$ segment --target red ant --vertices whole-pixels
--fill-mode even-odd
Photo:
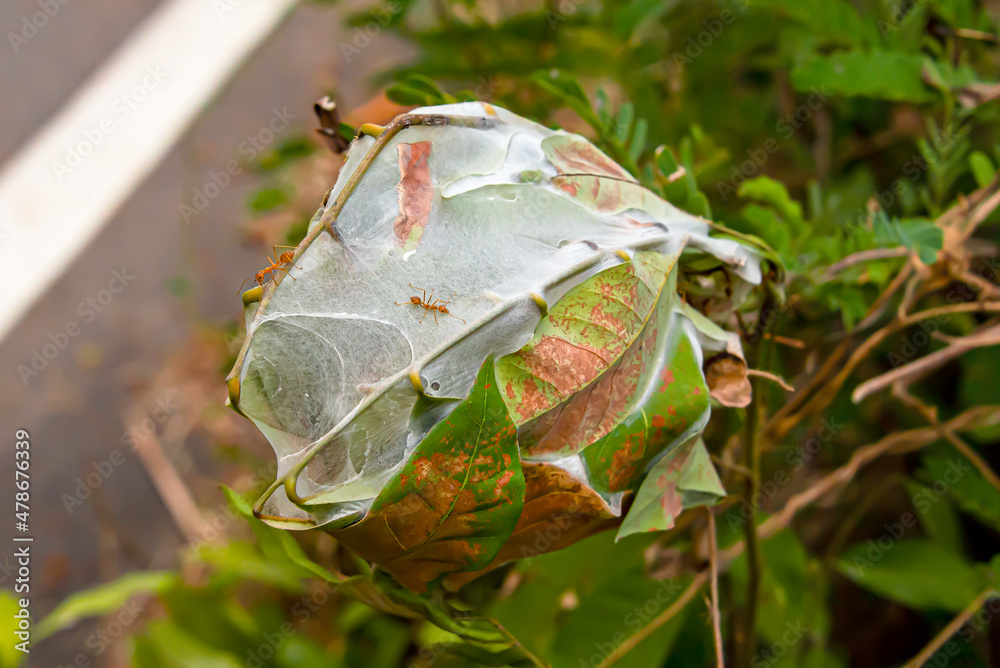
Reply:
[[[292,246],[282,245],[276,245],[272,247],[272,252],[278,258],[273,260],[270,256],[266,256],[271,265],[257,272],[253,278],[245,279],[237,292],[241,291],[246,282],[253,280],[260,286],[263,286],[264,281],[264,277],[269,275],[273,280],[275,271],[283,270],[294,280],[298,280],[290,275],[288,265],[297,268],[302,268],[293,264],[293,251],[286,251],[279,255],[276,252],[277,247],[296,248]]]
[[[426,317],[427,313],[434,312],[435,323],[438,324],[437,317],[437,312],[448,315],[467,324],[465,320],[453,315],[446,306],[450,303],[450,297],[447,301],[438,299],[430,302],[427,301],[427,294],[425,290],[414,286],[410,283],[410,287],[415,290],[420,290],[423,294],[423,298],[413,295],[408,302],[394,303],[397,305],[407,305],[411,304],[421,306],[426,310],[423,318],[420,319],[421,324]],[[431,292],[431,299],[433,299],[433,289]]]

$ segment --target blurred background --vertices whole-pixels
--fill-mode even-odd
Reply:
[[[276,537],[234,513],[218,484],[249,494],[273,481],[273,455],[259,431],[226,407],[224,378],[242,341],[239,284],[263,266],[273,244],[296,243],[343,162],[315,132],[314,101],[332,95],[348,124],[384,123],[408,107],[475,97],[586,135],[678,206],[764,238],[786,264],[786,306],[777,309],[771,369],[801,389],[844,342],[871,329],[904,270],[934,281],[907,295],[929,306],[998,298],[996,259],[1000,3],[965,0],[488,1],[294,2],[290,0],[7,0],[0,8],[0,120],[0,255],[10,296],[0,329],[0,499],[13,498],[14,432],[31,432],[32,613],[37,623],[58,608],[24,666],[472,666],[480,663],[431,651],[445,632],[374,610],[275,559]],[[748,574],[763,568],[754,651],[744,656],[745,666],[907,666],[928,642],[1000,575],[1000,481],[995,480],[997,425],[976,423],[967,451],[939,438],[879,459],[763,541],[763,567],[736,558],[721,584],[727,652],[737,638]],[[667,535],[613,543],[610,535],[497,572],[462,594],[558,666],[715,666],[708,614],[701,598],[652,627],[679,590],[657,598],[658,587],[687,582],[707,564],[704,521],[694,519]],[[759,480],[772,485],[750,511],[763,520],[843,466],[860,447],[931,421],[918,406],[935,405],[934,421],[1000,403],[1000,359],[991,334],[913,383],[916,405],[885,392],[857,405],[847,389],[948,344],[925,329],[900,327],[852,364],[854,382],[832,384],[829,401],[770,431]],[[723,409],[707,439],[731,496],[718,519],[722,547],[740,541],[742,412]],[[987,607],[962,636],[942,666],[1000,666],[1000,626]],[[933,221],[965,213],[977,207],[975,248],[963,250],[964,275],[942,253],[948,238]],[[355,572],[363,568],[324,534],[295,537],[311,561]],[[962,313],[935,325],[951,337],[994,326],[986,315]],[[13,520],[3,519],[0,587],[14,589]],[[74,593],[112,581],[119,584],[75,608],[56,607]],[[955,461],[972,471],[958,484],[937,485]],[[785,409],[784,391],[772,389],[761,400],[771,413]],[[2,646],[0,667],[23,658]],[[902,540],[892,532],[910,512]],[[892,551],[877,542],[889,531]]]
[[[250,425],[225,408],[224,362],[239,346],[234,325],[242,310],[238,294],[241,280],[261,267],[272,243],[283,242],[288,219],[251,218],[254,194],[273,184],[271,174],[285,154],[315,151],[313,102],[332,91],[346,108],[359,107],[375,94],[371,75],[407,58],[413,50],[389,34],[349,64],[337,45],[350,38],[351,28],[341,24],[351,8],[306,4],[278,14],[261,43],[232,64],[236,69],[204,102],[177,140],[35,303],[12,325],[0,348],[0,394],[4,471],[13,470],[13,433],[20,427],[30,431],[35,458],[32,463],[33,605],[38,619],[68,594],[127,572],[176,566],[176,551],[185,541],[184,521],[191,531],[207,530],[196,520],[172,515],[187,510],[186,494],[208,503],[206,517],[224,500],[212,481],[243,468],[221,454],[226,447],[237,462],[244,448],[265,458],[270,448]],[[23,26],[45,8],[33,0],[0,6],[2,32],[32,35],[25,45],[6,41],[0,52],[0,88],[9,92],[0,103],[0,163],[9,163],[83,88],[108,71],[118,51],[171,3],[164,1],[51,3],[59,10],[35,32]],[[32,650],[30,666],[71,665],[84,646],[99,622],[90,622]],[[79,332],[36,374],[19,374],[18,366],[32,369],[32,355],[75,321]],[[314,207],[335,178],[339,161],[331,153],[322,172],[308,174]],[[212,8],[223,32],[242,8],[234,1]],[[216,192],[211,184],[231,160],[240,161],[240,172]],[[133,446],[147,435],[157,439],[155,460],[144,460]],[[181,205],[195,207],[207,183],[214,198],[186,219]],[[171,501],[168,491],[175,474],[190,488]],[[123,289],[107,297],[116,271],[124,276]],[[106,115],[115,116],[117,95],[105,100]],[[0,584],[13,589],[13,575],[4,568]],[[123,95],[134,87],[127,79],[117,82]],[[5,474],[2,488],[12,499],[13,487]],[[176,49],[185,49],[185,35],[176,35]],[[147,112],[137,100],[133,119]],[[155,480],[169,470],[170,481]],[[28,246],[16,253],[34,255]]]

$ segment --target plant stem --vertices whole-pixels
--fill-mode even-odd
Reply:
[[[747,554],[748,573],[745,612],[740,633],[737,637],[737,650],[735,654],[735,663],[738,668],[749,668],[756,652],[757,636],[756,632],[760,585],[762,578],[762,561],[757,522],[757,508],[754,502],[754,496],[759,486],[762,427],[767,403],[768,384],[757,380],[754,384],[753,402],[747,411],[744,464],[750,475],[746,480],[743,493],[743,501],[749,509],[750,516],[743,527]],[[755,355],[747,355],[756,358],[750,366],[766,370],[769,363],[771,346],[769,341],[763,339]]]
[[[715,509],[707,506],[710,556],[711,613],[714,639],[715,643],[716,663],[717,668],[724,668],[724,654],[721,630],[721,618],[719,606],[718,577],[718,555],[715,519]]]

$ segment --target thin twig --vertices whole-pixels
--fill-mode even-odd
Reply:
[[[993,469],[972,447],[956,434],[949,429],[945,434],[946,439],[974,465],[991,485],[1000,493],[1000,478]]]
[[[142,430],[132,430],[134,449],[175,523],[190,543],[197,543],[203,541],[210,535],[210,529],[184,480],[179,476],[172,463],[163,450],[161,443],[155,434]],[[126,411],[126,424],[140,424],[146,416],[137,406]]]
[[[813,393],[822,386],[828,376],[838,368],[844,355],[850,350],[850,339],[845,339],[829,354],[821,367],[809,380],[803,388],[790,398],[788,402],[773,415],[765,428],[765,432],[772,434],[779,440],[785,434],[778,429],[785,429],[785,418],[805,404]],[[868,312],[859,325],[857,331],[862,331],[877,319],[885,306],[904,283],[913,270],[913,263],[908,261],[896,277],[870,308]]]
[[[906,263],[890,284],[876,300],[854,330],[855,333],[862,332],[866,330],[872,325],[883,315],[885,308],[900,287],[904,285],[914,270],[914,263],[911,261]]]
[[[781,510],[760,524],[757,534],[761,539],[768,538],[789,525],[798,512],[814,503],[827,494],[851,481],[860,469],[887,452],[902,453],[921,448],[945,436],[948,431],[957,431],[1000,422],[1000,405],[985,405],[972,408],[941,424],[893,433],[874,443],[856,450],[846,464],[823,477],[804,491],[792,497]],[[744,552],[745,544],[739,543],[723,551],[721,555],[721,563],[727,564]]]
[[[718,581],[718,562],[715,514],[713,507],[707,507],[708,523],[711,602],[711,614],[715,644],[716,660],[717,668],[724,668],[724,656],[721,629],[721,618],[719,604]]]
[[[744,466],[750,470],[752,476],[746,479],[743,494],[744,502],[750,509],[750,517],[743,526],[745,543],[747,547],[747,563],[748,569],[745,614],[735,638],[736,649],[734,653],[734,664],[740,668],[750,668],[752,657],[756,654],[757,632],[757,618],[760,588],[762,580],[762,557],[756,517],[757,509],[753,502],[760,480],[761,428],[764,420],[764,408],[767,404],[765,385],[758,382],[754,388],[755,400],[747,412]],[[767,355],[771,346],[763,345],[760,350],[761,366],[767,366]]]
[[[787,391],[794,392],[795,388],[781,377],[775,374],[766,371],[754,369],[748,369],[747,374],[764,378],[776,383]]]
[[[968,620],[991,598],[997,595],[996,589],[990,588],[981,593],[957,616],[916,656],[907,663],[903,668],[922,668],[945,642],[961,629]]]
[[[653,619],[639,631],[627,639],[612,652],[599,664],[596,668],[606,668],[616,663],[649,636],[668,622],[679,613],[707,582],[709,578],[705,571],[697,574],[686,590],[662,613]]]
[[[820,280],[822,283],[833,279],[837,273],[857,264],[877,260],[904,257],[911,252],[904,247],[898,247],[896,248],[884,248],[861,251],[851,254],[826,268]]]
[[[899,381],[915,381],[953,359],[962,355],[975,347],[1000,344],[1000,325],[992,325],[965,337],[947,337],[949,346],[929,354],[913,362],[898,367],[866,381],[857,387],[852,394],[852,402],[859,403],[868,396]]]
[[[975,312],[1000,312],[1000,301],[988,301],[986,302],[970,302],[931,308],[896,319],[871,334],[865,341],[860,344],[840,367],[839,371],[829,380],[794,414],[785,413],[783,409],[772,418],[771,435],[775,438],[781,438],[807,415],[818,411],[834,397],[859,363],[878,345],[892,334],[900,330],[925,320],[958,313]]]
[[[762,335],[766,339],[772,340],[776,343],[799,349],[804,349],[807,345],[801,340],[792,338],[767,332]]]
[[[954,31],[956,36],[963,37],[963,38],[990,42],[993,43],[1000,43],[1000,38],[996,35],[984,31],[962,28],[956,28]]]

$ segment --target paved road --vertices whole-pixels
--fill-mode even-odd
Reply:
[[[181,538],[136,457],[127,458],[101,486],[101,493],[68,513],[61,496],[73,493],[78,476],[85,476],[122,444],[121,408],[126,389],[122,368],[150,374],[163,365],[171,350],[188,338],[194,322],[226,323],[240,312],[234,286],[260,266],[260,250],[245,247],[238,226],[244,217],[246,196],[260,185],[257,177],[243,172],[189,225],[183,224],[178,205],[191,200],[191,191],[237,154],[239,143],[267,126],[277,108],[294,116],[284,134],[314,127],[311,104],[332,89],[347,109],[369,97],[368,75],[404,52],[383,35],[349,64],[344,61],[339,44],[351,36],[339,27],[339,16],[332,10],[306,5],[297,10],[227,86],[178,145],[0,348],[0,471],[11,471],[14,429],[30,429],[35,457],[33,463],[34,607],[42,615],[67,594],[90,585],[116,571],[169,566]],[[0,119],[0,161],[10,156],[158,3],[154,0],[71,0],[15,53],[9,37],[0,46]],[[72,664],[94,626],[85,624],[37,646],[28,665],[48,668]],[[36,377],[22,378],[17,369],[72,321],[80,328],[65,349]],[[20,33],[24,19],[39,11],[38,0],[7,0],[0,4],[2,33]],[[107,554],[99,553],[98,529],[110,523],[129,530],[133,550],[125,540],[109,567]],[[169,283],[179,275],[195,288],[195,299],[183,302],[172,294]],[[128,283],[99,313],[86,302],[123,283]],[[12,520],[0,519],[0,562],[7,554]],[[6,473],[0,481],[0,507],[7,507],[13,491]],[[0,571],[0,586],[10,588],[13,582]],[[107,654],[95,659],[93,665],[109,665]]]

